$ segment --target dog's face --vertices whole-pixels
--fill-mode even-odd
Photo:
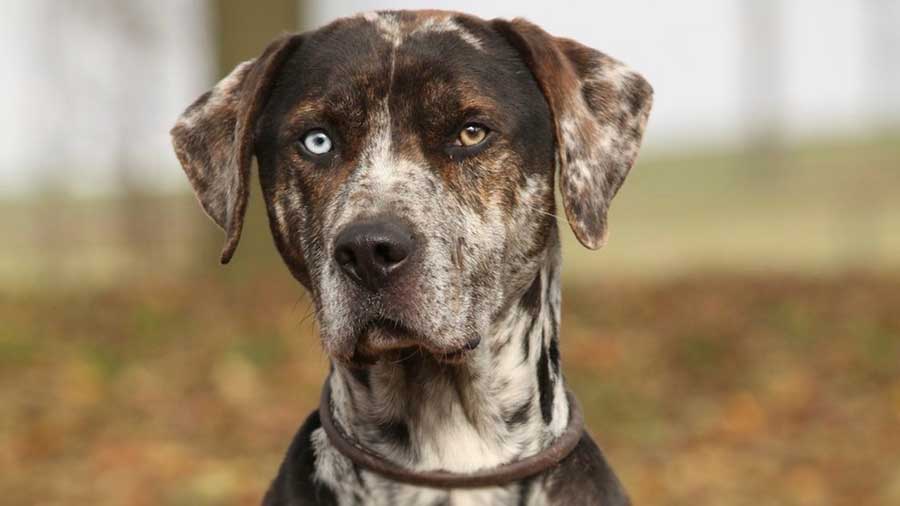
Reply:
[[[634,161],[650,105],[651,89],[644,80],[616,61],[571,41],[554,38],[525,21],[484,21],[457,13],[429,12],[372,13],[338,21],[319,30],[275,41],[259,59],[243,64],[187,110],[172,131],[176,149],[205,209],[229,234],[222,261],[227,261],[236,246],[246,205],[250,158],[255,153],[275,243],[290,269],[314,296],[325,351],[342,361],[371,359],[393,350],[417,347],[445,361],[457,361],[478,345],[501,310],[528,287],[556,238],[553,176],[558,167],[567,216],[582,243],[597,248],[606,238],[606,208]]]
[[[307,272],[317,303],[321,333],[327,350],[340,356],[420,345],[439,356],[451,356],[478,345],[510,286],[502,281],[535,269],[528,265],[543,250],[553,223],[553,130],[548,106],[534,79],[520,79],[529,69],[500,35],[476,25],[467,29],[455,21],[411,16],[372,16],[346,20],[309,35],[284,65],[259,125],[258,153],[262,183],[282,253]]]

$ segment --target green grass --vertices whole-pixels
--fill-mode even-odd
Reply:
[[[564,257],[572,274],[632,275],[649,276],[699,270],[784,271],[829,273],[862,268],[898,270],[900,262],[900,184],[900,138],[890,137],[862,142],[822,143],[786,148],[776,161],[727,152],[675,158],[649,158],[640,160],[611,208],[611,243],[597,254],[579,248],[568,233]]]

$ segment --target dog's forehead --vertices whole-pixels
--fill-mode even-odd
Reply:
[[[310,94],[364,87],[374,96],[383,96],[389,80],[411,72],[425,84],[435,79],[446,82],[481,83],[498,67],[512,67],[515,60],[511,47],[484,21],[468,15],[444,11],[388,11],[367,13],[336,21],[310,34],[293,60],[294,66],[305,74]]]
[[[450,35],[478,50],[485,50],[484,43],[473,26],[482,22],[474,17],[455,12],[434,10],[425,10],[421,11],[379,11],[363,13],[360,17],[375,27],[381,37],[387,42],[396,47],[414,37],[441,33]]]
[[[367,169],[375,167],[391,173],[390,181],[397,181],[395,163],[402,159],[412,172],[430,180],[432,173],[461,195],[464,189],[478,188],[467,201],[476,207],[484,207],[483,195],[505,192],[511,195],[523,180],[515,175],[551,174],[553,132],[548,104],[521,55],[491,23],[470,16],[447,12],[396,11],[363,14],[339,20],[304,36],[303,41],[285,63],[275,83],[256,139],[263,152],[270,146],[289,146],[311,129],[324,128],[337,140],[340,156],[333,159],[336,164],[324,179],[315,171],[302,172],[312,183],[306,186],[324,197],[338,196],[363,179]],[[479,157],[463,162],[448,155],[447,146],[466,122],[486,123],[500,141]]]
[[[479,113],[512,126],[533,122],[530,116],[545,109],[544,100],[526,65],[517,52],[489,22],[464,14],[442,11],[390,11],[368,13],[341,19],[305,35],[303,42],[282,68],[269,104],[265,131],[286,140],[315,121],[338,125],[337,129],[358,134],[389,97],[393,120],[403,128],[417,128],[417,136],[448,127],[463,115]]]

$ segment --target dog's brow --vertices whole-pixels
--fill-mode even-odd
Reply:
[[[326,115],[337,115],[342,117],[346,120],[351,120],[361,115],[362,113],[357,102],[354,98],[354,94],[351,89],[344,92],[333,92],[323,96],[317,96],[305,98],[295,104],[288,117],[288,123],[300,123],[312,117],[320,117]]]
[[[321,113],[321,112],[328,107],[323,105],[320,100],[314,100],[311,99],[307,100],[303,100],[296,105],[291,113],[291,119],[298,119]]]
[[[495,102],[483,94],[482,90],[476,89],[468,90],[464,89],[463,95],[460,99],[460,107],[464,112],[472,114],[479,114],[495,115],[499,113],[500,109]]]

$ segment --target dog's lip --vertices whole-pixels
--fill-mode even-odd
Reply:
[[[364,324],[360,329],[357,336],[357,341],[363,341],[368,339],[372,331],[377,330],[388,333],[402,341],[408,339],[413,339],[417,338],[418,333],[400,321],[390,318],[380,316],[371,319]]]
[[[432,356],[441,363],[458,364],[463,362],[470,352],[477,348],[481,341],[480,337],[471,338],[461,346],[449,348],[435,346],[413,329],[399,321],[390,318],[376,317],[367,322],[358,333],[356,341],[357,345],[355,357],[360,358],[366,357],[370,359],[389,352],[423,352]],[[376,331],[381,335],[372,335]],[[384,334],[388,334],[386,339]]]
[[[471,350],[469,349],[463,348],[458,350],[447,353],[437,354],[434,355],[437,361],[447,364],[453,365],[457,365],[463,363],[466,359]]]
[[[458,364],[464,362],[469,353],[476,349],[479,345],[481,341],[481,336],[476,336],[470,339],[458,349],[446,352],[435,354],[438,361],[450,364]]]
[[[357,353],[364,355],[375,355],[381,352],[415,347],[420,340],[414,331],[399,321],[384,317],[375,317],[364,324],[358,332],[354,340],[357,348]]]

